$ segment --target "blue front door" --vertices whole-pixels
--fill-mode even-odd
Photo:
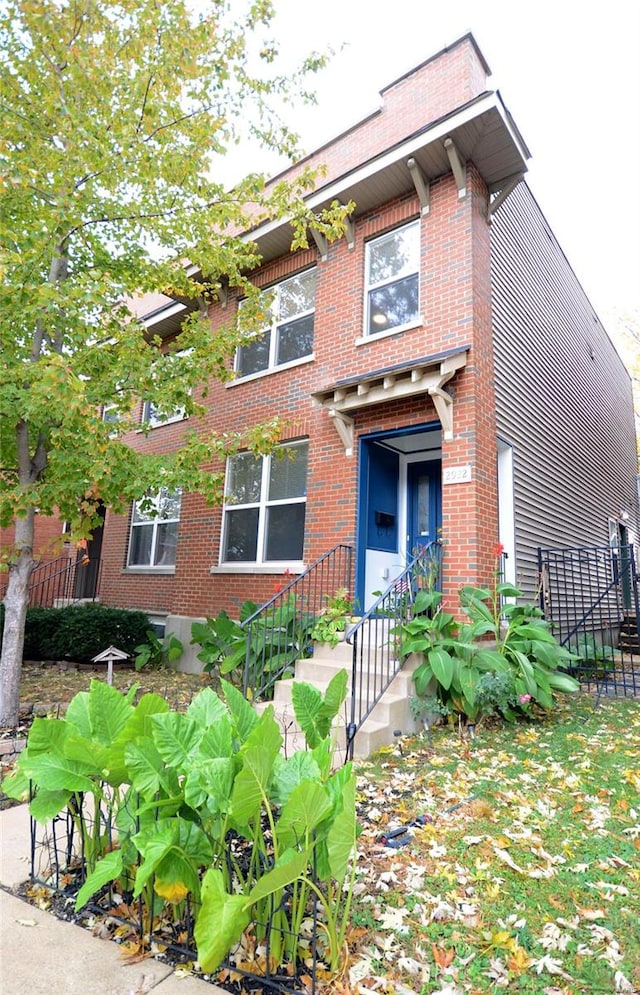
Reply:
[[[411,558],[418,554],[419,549],[438,539],[440,534],[442,513],[441,508],[441,460],[432,460],[409,463],[407,467],[407,557]]]

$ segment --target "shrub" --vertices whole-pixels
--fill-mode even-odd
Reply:
[[[53,644],[60,621],[61,609],[36,607],[28,609],[25,624],[25,635],[23,653],[23,659],[53,659],[56,655]]]
[[[54,658],[76,660],[80,662],[87,662],[111,645],[133,656],[138,645],[146,641],[149,622],[147,615],[141,611],[111,608],[95,603],[71,606],[58,610],[60,614],[57,628],[51,642]]]

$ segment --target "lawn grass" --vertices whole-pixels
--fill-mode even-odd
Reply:
[[[553,714],[531,724],[480,728],[474,741],[462,740],[456,727],[437,728],[430,738],[419,736],[358,765],[359,817],[363,830],[360,839],[349,980],[363,989],[421,993],[480,993],[501,990],[539,995],[640,992],[640,702],[605,700],[595,710],[593,700],[585,694],[567,699]],[[393,850],[380,842],[381,835],[419,816],[428,815],[434,821],[411,829],[409,843]]]

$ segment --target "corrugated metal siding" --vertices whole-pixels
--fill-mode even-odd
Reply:
[[[536,547],[544,546],[602,545],[608,543],[608,517],[617,517],[622,507],[629,507],[637,519],[635,434],[630,378],[525,182],[520,184],[494,215],[491,231],[494,332],[498,433],[514,447],[514,473],[517,580],[530,597],[535,593],[537,580]]]

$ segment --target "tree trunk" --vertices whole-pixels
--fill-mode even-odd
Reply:
[[[19,702],[20,682],[26,614],[29,600],[29,582],[35,563],[33,558],[34,512],[30,511],[26,518],[17,520],[15,524],[15,543],[19,558],[10,565],[8,586],[4,600],[5,611],[4,628],[0,661],[0,727],[14,727],[18,725],[19,717]]]

